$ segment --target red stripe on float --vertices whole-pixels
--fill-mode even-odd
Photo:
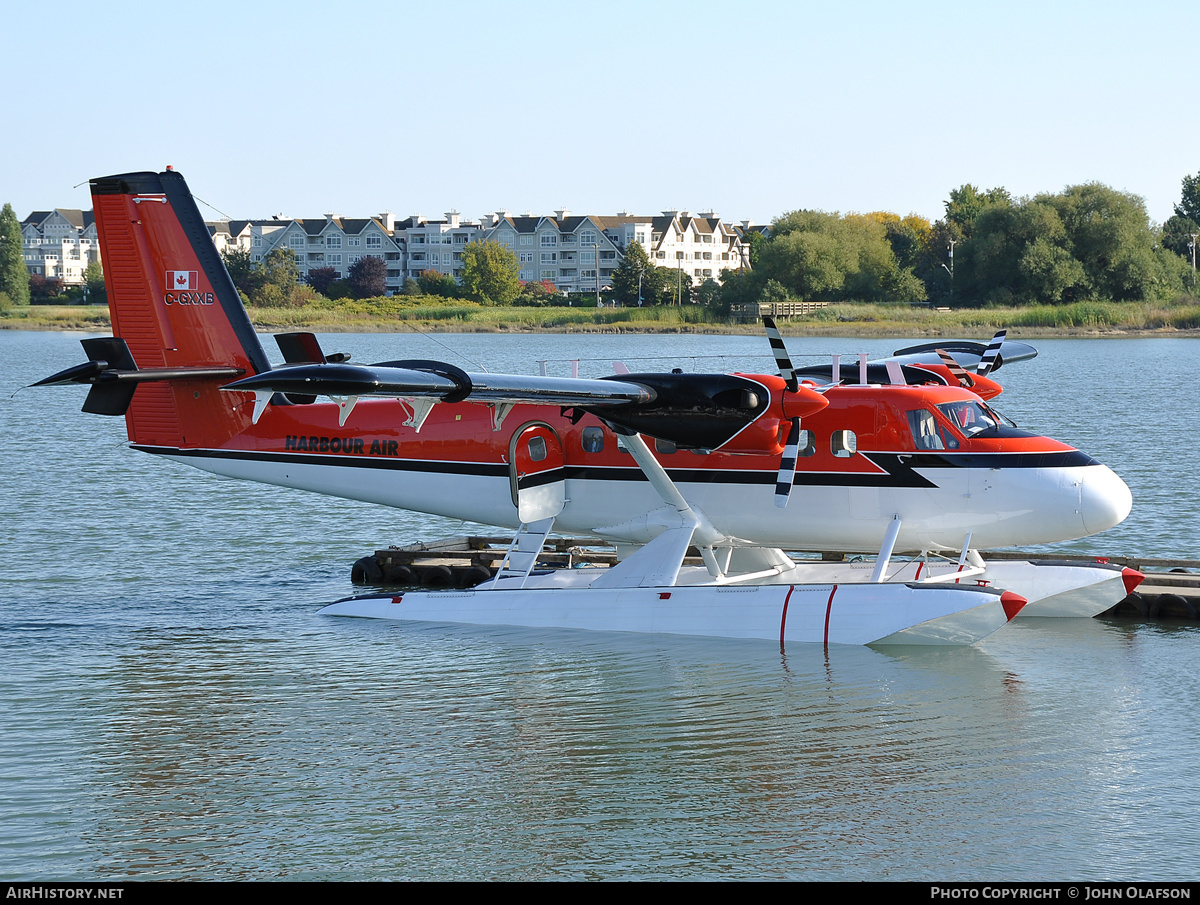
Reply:
[[[781,648],[783,645],[788,605],[794,589],[794,585],[790,585],[785,599],[781,616],[780,641]]]
[[[834,597],[839,586],[835,584],[832,588],[827,604],[827,609],[825,618],[824,635],[824,643],[826,647],[828,643],[829,626],[832,604]]]

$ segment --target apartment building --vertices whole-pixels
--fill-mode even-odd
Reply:
[[[404,255],[403,270],[408,278],[417,278],[426,270],[461,279],[463,264],[463,251],[466,245],[480,237],[481,226],[478,222],[462,219],[458,211],[448,211],[442,220],[429,220],[417,213],[396,222],[394,228],[396,243]]]
[[[99,260],[96,228],[92,212],[73,209],[56,209],[48,211],[34,211],[21,224],[24,258],[28,272],[52,279],[60,279],[64,286],[83,285],[87,264]]]
[[[611,285],[611,275],[622,256],[618,245],[605,232],[600,222],[603,218],[575,215],[564,209],[555,211],[554,216],[513,215],[505,211],[495,212],[485,217],[477,239],[494,241],[512,250],[518,259],[519,277],[524,282],[536,281],[552,283],[564,292],[582,292],[598,290]]]
[[[548,282],[567,293],[600,291],[611,286],[611,276],[632,243],[641,245],[654,265],[678,269],[694,286],[709,278],[719,281],[721,270],[749,267],[748,221],[736,226],[709,212],[697,215],[669,210],[657,216],[639,216],[625,212],[612,216],[578,215],[562,208],[551,216],[517,215],[501,210],[476,221],[463,219],[457,211],[446,212],[443,219],[428,219],[416,213],[399,222],[390,212],[369,218],[346,218],[330,213],[321,218],[296,219],[277,216],[269,219],[212,221],[207,224],[218,251],[242,250],[256,263],[280,247],[294,254],[302,281],[312,269],[327,267],[343,278],[355,262],[366,256],[380,257],[387,264],[386,289],[390,294],[400,290],[406,281],[428,270],[461,279],[463,250],[472,241],[493,240],[511,249],[518,259],[520,280]],[[31,273],[61,279],[65,285],[82,285],[87,264],[100,258],[92,211],[57,209],[32,213],[22,222],[25,262]]]
[[[641,245],[655,266],[677,268],[694,285],[709,279],[720,280],[720,270],[748,267],[749,257],[744,231],[709,212],[695,217],[687,212],[668,211],[659,216],[639,216],[625,212],[612,216],[580,216],[561,209],[552,216],[515,215],[502,211],[485,216],[478,239],[496,241],[517,253],[521,280],[552,282],[563,292],[584,292],[611,287],[611,275],[632,243]]]
[[[383,259],[387,267],[386,285],[389,292],[397,291],[404,282],[404,254],[394,237],[394,217],[385,213],[376,218],[346,218],[330,213],[321,218],[252,220],[215,221],[207,224],[219,251],[236,249],[249,252],[252,262],[259,262],[276,249],[286,249],[294,255],[302,281],[311,270],[329,267],[341,278],[347,276],[350,267],[363,257],[373,256]]]
[[[696,285],[708,279],[720,281],[720,271],[742,269],[749,266],[749,246],[742,229],[724,221],[712,211],[695,215],[685,211],[667,211],[650,221],[650,242],[644,246],[653,264],[678,269]]]

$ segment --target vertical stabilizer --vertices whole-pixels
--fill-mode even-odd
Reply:
[[[91,189],[114,336],[124,340],[138,368],[234,367],[249,375],[271,368],[236,290],[182,176],[168,170],[162,173],[132,173],[91,180]],[[140,384],[126,414],[129,439],[140,445],[178,447],[217,446],[249,424],[249,413],[234,408],[236,401],[218,390],[227,379],[207,377]]]

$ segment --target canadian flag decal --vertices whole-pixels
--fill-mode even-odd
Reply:
[[[166,271],[166,288],[170,291],[196,290],[198,287],[198,271]]]

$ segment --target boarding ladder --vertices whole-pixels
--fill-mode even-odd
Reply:
[[[524,588],[527,578],[535,566],[542,549],[555,521],[554,516],[535,521],[521,524],[498,568],[495,578],[497,586],[504,578],[521,578],[520,587]]]

